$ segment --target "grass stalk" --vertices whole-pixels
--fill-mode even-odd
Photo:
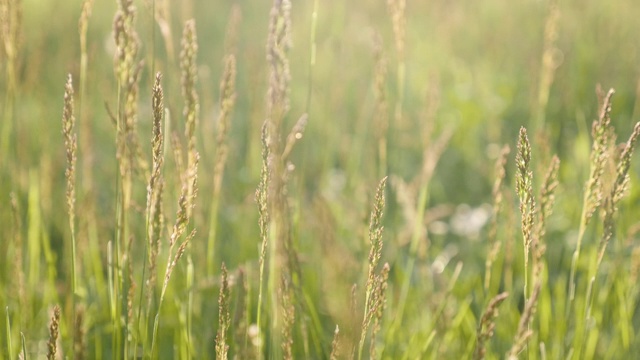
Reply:
[[[15,131],[14,126],[16,121],[15,116],[15,103],[18,96],[18,82],[19,62],[20,46],[19,42],[22,35],[21,29],[22,23],[22,9],[21,2],[16,0],[6,0],[2,3],[3,11],[3,24],[0,37],[3,44],[6,61],[5,67],[6,85],[5,99],[3,109],[3,118],[2,131],[0,141],[0,148],[1,152],[0,163],[3,167],[9,164],[9,155],[13,153],[11,142]]]
[[[18,207],[18,200],[15,193],[13,192],[9,194],[12,219],[12,228],[11,234],[14,247],[12,269],[14,276],[13,286],[15,290],[13,292],[16,297],[18,306],[21,309],[27,305],[28,301],[25,286],[25,276],[23,250],[24,245],[23,240],[21,214]],[[18,319],[26,318],[28,316],[23,310]]]
[[[401,124],[403,117],[403,109],[406,75],[405,48],[406,28],[406,17],[405,13],[406,5],[406,0],[387,0],[388,7],[392,22],[397,59],[397,98],[395,106],[395,120],[396,124]]]
[[[56,354],[58,351],[59,332],[61,312],[60,308],[57,304],[53,309],[53,312],[49,328],[49,339],[47,343],[47,360],[56,360]]]
[[[213,273],[214,262],[216,249],[215,243],[218,219],[218,216],[224,171],[229,151],[229,147],[227,139],[230,125],[230,120],[235,104],[236,93],[235,92],[236,60],[234,54],[230,54],[225,57],[224,62],[225,66],[220,84],[220,111],[217,121],[216,147],[215,152],[215,160],[213,178],[213,186],[210,217],[210,225],[207,252],[207,267],[209,275]]]
[[[117,333],[118,326],[117,305],[118,307],[117,296],[118,292],[115,283],[116,277],[115,272],[116,274],[114,259],[114,245],[112,240],[109,240],[107,247],[108,280],[109,299],[110,311],[110,320],[113,327],[114,331],[111,343],[112,347],[111,350],[113,354],[117,354],[117,339],[118,331]]]
[[[415,267],[417,252],[421,237],[422,237],[424,226],[422,219],[424,219],[425,211],[428,200],[428,184],[426,183],[420,187],[417,204],[417,213],[416,220],[412,234],[409,251],[409,256],[404,270],[405,278],[402,283],[399,300],[396,311],[395,320],[392,324],[389,332],[392,334],[399,328],[403,320],[404,313],[408,299],[412,275]]]
[[[128,183],[121,171],[119,178],[118,176],[116,180],[116,226],[115,239],[113,243],[111,264],[113,273],[111,285],[113,286],[112,297],[114,308],[111,316],[114,327],[112,346],[113,353],[116,359],[121,359],[120,347],[122,334],[121,324],[120,320],[122,307],[121,296],[122,277],[121,264],[121,245],[122,239],[126,236],[127,210],[128,205],[123,184]],[[118,111],[117,125],[120,130],[121,127],[121,118]],[[120,96],[118,96],[118,106],[120,102]],[[116,141],[120,142],[119,136]],[[120,168],[122,172],[122,164]],[[118,94],[121,94],[119,89]]]
[[[536,135],[545,128],[545,122],[547,106],[549,99],[550,90],[554,80],[556,69],[560,66],[562,59],[562,54],[556,46],[557,41],[560,15],[558,0],[553,0],[549,2],[549,7],[545,22],[543,38],[543,47],[538,85],[537,103],[534,111],[535,131]]]
[[[76,313],[74,322],[73,337],[73,353],[74,359],[81,360],[86,358],[86,348],[86,333],[84,328],[85,316],[85,308],[81,306],[76,309]]]
[[[71,277],[72,299],[72,325],[76,320],[76,303],[78,294],[77,271],[77,254],[75,217],[76,217],[75,205],[76,201],[76,167],[77,157],[76,153],[77,149],[77,136],[75,132],[74,97],[72,78],[69,74],[65,87],[63,116],[62,117],[62,125],[65,144],[67,161],[66,180],[67,184],[66,189],[66,194],[71,240]]]
[[[227,360],[228,356],[229,345],[227,343],[227,335],[231,321],[229,311],[230,292],[228,274],[225,264],[223,263],[221,267],[221,284],[218,303],[219,307],[219,325],[216,337],[216,343],[215,347],[216,355],[216,359]]]
[[[286,183],[289,175],[285,161],[282,140],[282,130],[283,124],[290,107],[290,88],[291,76],[289,62],[287,55],[292,45],[291,24],[291,2],[287,0],[274,0],[270,11],[267,37],[266,56],[268,71],[268,82],[265,124],[266,124],[266,144],[269,148],[270,157],[267,162],[268,170],[271,175],[267,192],[269,215],[270,222],[267,234],[269,242],[269,269],[267,281],[267,290],[270,295],[270,314],[271,331],[269,339],[271,352],[269,356],[281,358],[281,336],[283,328],[282,308],[278,290],[282,276],[290,276],[291,270],[287,250],[290,240],[291,220],[289,216],[286,196]]]
[[[576,354],[576,358],[580,358],[588,345],[587,333],[588,331],[586,323],[593,322],[592,314],[593,302],[597,289],[596,279],[608,244],[615,234],[615,219],[618,209],[618,202],[626,195],[629,184],[629,177],[628,172],[630,167],[632,154],[633,154],[637,140],[640,135],[640,121],[634,127],[632,133],[624,146],[615,166],[615,176],[604,197],[602,206],[603,232],[598,248],[591,260],[588,272],[588,276],[590,280],[588,287],[585,294],[585,310],[583,316],[585,325],[580,330],[576,339],[574,347]]]
[[[311,16],[310,29],[310,56],[308,70],[308,83],[306,100],[305,113],[310,115],[311,105],[311,101],[314,83],[314,70],[316,63],[316,55],[317,49],[316,40],[318,17],[318,0],[314,0],[313,4],[313,8]]]
[[[541,288],[541,284],[539,281],[534,287],[530,297],[525,303],[525,307],[521,316],[516,334],[511,348],[506,355],[506,359],[513,360],[518,359],[518,354],[524,350],[529,338],[533,335],[533,331],[530,328],[530,324],[536,311],[536,307]]]
[[[581,215],[576,246],[575,250],[572,257],[569,282],[569,301],[572,302],[575,296],[576,285],[575,282],[575,277],[578,265],[582,242],[588,225],[596,209],[601,205],[602,197],[602,178],[604,173],[608,155],[607,154],[609,144],[611,127],[610,122],[611,100],[615,90],[610,89],[604,98],[599,113],[599,117],[592,125],[592,146],[590,156],[590,174],[585,186]],[[566,310],[570,310],[570,305]]]
[[[93,178],[92,173],[93,165],[91,160],[93,155],[90,155],[90,123],[85,113],[86,108],[85,103],[87,99],[86,91],[87,83],[88,59],[87,42],[88,23],[91,16],[94,0],[83,0],[81,14],[78,24],[80,51],[80,64],[78,105],[78,116],[80,120],[81,152],[84,156],[85,160],[82,169],[85,172],[82,174],[84,190],[85,193],[89,193],[93,186]]]
[[[169,246],[165,273],[160,295],[158,302],[156,315],[154,321],[152,336],[151,353],[152,357],[156,353],[156,349],[160,317],[160,313],[168,285],[173,271],[178,262],[185,252],[188,246],[195,235],[195,229],[190,232],[179,245],[174,256],[174,251],[179,239],[181,239],[187,228],[191,219],[190,216],[193,210],[194,201],[197,194],[198,163],[199,157],[197,152],[193,155],[195,160],[193,164],[188,168],[186,173],[182,177],[186,179],[186,183],[182,184],[181,194],[178,203],[178,208],[175,221],[172,232],[169,239]]]
[[[524,258],[524,296],[526,301],[528,294],[529,272],[529,256],[532,245],[536,240],[534,237],[534,218],[536,210],[532,187],[533,175],[530,169],[531,163],[531,149],[526,130],[523,126],[520,130],[518,142],[518,151],[516,157],[517,174],[516,175],[516,190],[520,203],[520,208],[523,238]]]
[[[387,177],[383,177],[379,183],[375,195],[373,206],[370,217],[369,232],[369,238],[370,248],[368,260],[368,271],[365,290],[364,312],[360,335],[360,340],[358,346],[358,360],[362,359],[364,352],[364,345],[371,323],[374,319],[376,314],[381,311],[384,304],[384,291],[386,287],[386,280],[389,270],[389,265],[385,264],[379,275],[376,273],[378,265],[382,255],[383,240],[382,236],[384,228],[381,223],[385,204],[385,198],[384,194],[386,186]]]
[[[384,55],[382,40],[379,34],[374,35],[374,57],[375,61],[374,84],[375,111],[374,116],[375,135],[377,140],[379,171],[379,176],[384,176],[388,171],[388,148],[387,139],[389,127],[389,121],[387,97],[386,90],[387,66],[387,62]]]
[[[119,0],[117,10],[113,22],[113,36],[116,44],[115,73],[118,85],[118,104],[116,118],[116,155],[118,160],[119,174],[119,179],[116,192],[118,200],[117,211],[117,230],[114,248],[114,257],[116,265],[116,275],[114,279],[114,285],[117,289],[116,300],[119,304],[116,309],[117,322],[114,341],[117,352],[113,352],[118,357],[123,356],[128,357],[129,334],[132,330],[129,317],[130,313],[130,291],[133,284],[128,265],[125,268],[124,257],[131,259],[130,246],[123,247],[124,242],[129,243],[134,235],[131,228],[134,183],[133,178],[134,174],[143,174],[148,171],[146,163],[142,158],[137,131],[137,122],[138,110],[137,106],[140,74],[142,69],[142,63],[137,60],[140,47],[140,41],[135,29],[136,10],[132,0]],[[121,325],[119,320],[122,315],[125,320],[125,327]]]
[[[495,178],[492,190],[493,205],[492,208],[492,215],[488,238],[490,242],[489,249],[485,263],[485,273],[484,286],[485,292],[489,291],[491,284],[492,267],[502,245],[498,238],[498,216],[502,210],[503,196],[502,186],[506,176],[505,165],[506,167],[507,157],[510,152],[510,147],[506,144],[502,149],[495,165]]]
[[[486,352],[485,344],[494,336],[495,320],[498,315],[498,308],[503,301],[508,297],[508,293],[504,292],[493,297],[487,306],[485,311],[482,316],[478,325],[476,339],[477,337],[476,344],[473,356],[474,360],[481,360],[485,358]]]
[[[183,115],[185,119],[185,137],[187,141],[187,161],[186,165],[188,169],[192,169],[196,161],[196,138],[195,134],[199,119],[199,98],[196,90],[197,78],[197,62],[198,46],[195,20],[192,19],[185,22],[182,40],[182,50],[180,56],[181,61],[182,85],[182,95],[184,99]],[[188,189],[187,198],[189,201],[193,199],[195,189],[188,182]],[[190,217],[192,206],[187,206],[187,216]]]
[[[13,354],[12,341],[12,337],[11,324],[9,311],[9,307],[7,305],[5,309],[6,317],[6,328],[7,348],[9,358],[12,358]]]
[[[142,277],[141,285],[146,282],[146,286],[141,286],[138,310],[138,331],[142,338],[142,351],[144,355],[147,341],[147,332],[151,303],[154,293],[157,269],[157,258],[163,231],[164,217],[162,204],[164,184],[163,172],[165,151],[164,144],[163,117],[165,112],[163,88],[161,84],[162,74],[157,72],[152,92],[153,125],[151,141],[152,149],[152,170],[147,187],[146,226],[147,241],[145,243],[145,253],[148,258],[149,266],[148,275],[145,279],[146,266],[147,262],[143,262]],[[144,329],[140,329],[140,318],[142,314],[143,292],[146,288],[146,305],[144,323]]]
[[[339,331],[339,327],[337,324],[335,330],[333,340],[331,346],[330,360],[338,360],[339,354],[340,356],[340,346]]]
[[[286,274],[283,273],[282,276],[279,289],[280,303],[282,307],[282,321],[283,321],[281,337],[282,358],[286,360],[293,360],[293,346],[294,344],[292,331],[295,319],[295,308],[292,302],[292,294],[288,279],[286,278]]]
[[[219,103],[220,111],[217,118],[217,125],[215,155],[213,177],[213,186],[210,210],[209,232],[207,246],[207,273],[212,277],[215,267],[216,243],[216,239],[218,227],[218,220],[223,178],[229,150],[228,137],[228,133],[230,129],[230,120],[235,106],[236,94],[235,90],[236,74],[236,53],[238,30],[241,14],[239,6],[235,5],[232,10],[227,26],[225,37],[225,50],[226,54],[223,60],[224,68],[219,87],[220,92],[219,97]]]
[[[453,133],[453,128],[449,127],[442,132],[432,144],[424,144],[421,172],[415,178],[414,183],[417,188],[417,200],[415,203],[415,217],[411,225],[412,226],[408,257],[404,271],[404,278],[402,282],[399,299],[393,322],[387,332],[388,335],[393,336],[399,328],[404,318],[404,314],[408,300],[411,280],[412,280],[419,248],[421,241],[426,241],[425,217],[429,196],[430,182],[440,158]],[[427,140],[431,135],[433,124],[427,124],[424,136]]]
[[[260,180],[256,194],[256,200],[258,208],[259,218],[259,227],[261,243],[259,258],[259,282],[256,326],[258,330],[257,338],[258,338],[257,354],[259,359],[263,358],[262,349],[262,322],[263,302],[264,282],[266,255],[269,242],[269,232],[270,216],[268,206],[268,189],[270,186],[270,175],[268,162],[270,157],[270,149],[268,145],[267,124],[265,123],[262,128],[262,133],[261,137],[262,143],[262,163]]]
[[[21,352],[22,360],[28,360],[28,356],[26,348],[26,340],[23,332],[20,332],[21,338]]]

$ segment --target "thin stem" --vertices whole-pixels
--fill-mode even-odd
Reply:
[[[397,309],[395,319],[388,333],[391,334],[395,331],[402,322],[403,316],[407,301],[412,274],[414,270],[419,242],[424,229],[423,222],[425,212],[425,208],[428,200],[428,187],[425,183],[420,189],[418,200],[418,204],[416,222],[414,225],[414,229],[410,246],[409,257],[404,272],[404,277]]]
[[[314,0],[313,7],[313,11],[311,17],[310,40],[310,58],[308,72],[308,85],[306,103],[306,114],[310,115],[311,99],[313,87],[313,71],[315,67],[316,59],[316,33],[318,17],[318,0]]]
[[[13,353],[12,345],[11,332],[11,328],[9,312],[9,308],[10,307],[6,306],[6,329],[7,345],[9,358],[11,358]]]

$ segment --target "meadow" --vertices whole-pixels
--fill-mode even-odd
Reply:
[[[631,359],[640,351],[640,185],[640,162],[634,152],[640,131],[640,8],[631,1],[566,0],[336,1],[75,0],[71,1],[0,0],[0,310],[0,359],[567,359]]]

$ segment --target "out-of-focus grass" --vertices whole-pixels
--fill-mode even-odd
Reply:
[[[283,119],[283,138],[306,110],[309,121],[291,153],[284,214],[300,269],[292,279],[296,311],[293,334],[293,357],[328,358],[336,324],[340,327],[341,358],[349,358],[360,337],[369,251],[367,224],[381,170],[389,177],[385,206],[382,261],[390,265],[382,327],[373,341],[378,356],[386,358],[453,358],[473,356],[478,323],[489,301],[501,291],[510,292],[495,320],[495,336],[487,342],[487,358],[501,358],[511,348],[525,303],[523,257],[513,150],[506,166],[503,212],[499,213],[496,240],[502,244],[494,264],[489,289],[484,288],[485,260],[488,252],[494,163],[504,143],[515,149],[520,126],[528,127],[532,150],[533,190],[536,196],[553,153],[561,158],[555,209],[547,221],[542,289],[526,353],[533,358],[628,358],[640,349],[637,282],[638,162],[631,159],[629,195],[620,202],[613,236],[587,299],[593,260],[604,228],[598,211],[586,229],[576,275],[576,299],[569,300],[571,258],[576,246],[584,188],[590,170],[591,122],[599,116],[595,84],[616,88],[611,115],[618,143],[626,141],[640,115],[638,21],[640,8],[630,2],[566,1],[558,2],[557,38],[548,43],[553,62],[548,102],[542,109],[538,98],[550,2],[489,0],[452,2],[407,2],[403,59],[398,58],[389,6],[381,2],[318,1],[316,28],[311,29],[314,1],[292,5],[290,109]],[[87,358],[112,358],[123,349],[113,345],[116,320],[110,311],[108,242],[117,239],[118,177],[114,126],[105,108],[118,109],[112,25],[117,2],[95,1],[88,25],[88,69],[81,112],[76,112],[79,134],[77,189],[78,295],[71,301],[71,237],[65,205],[65,157],[60,118],[65,78],[71,72],[77,89],[80,73],[79,20],[81,1],[0,1],[0,10],[21,8],[15,74],[11,74],[6,45],[11,39],[3,26],[0,50],[0,132],[9,129],[7,148],[0,156],[0,221],[4,241],[0,242],[0,307],[7,310],[7,326],[0,326],[0,358],[14,358],[22,348],[20,333],[29,357],[43,357],[51,308],[61,304],[61,348],[64,356],[72,356],[73,303],[83,305]],[[152,1],[138,1],[136,27],[142,44],[138,134],[144,156],[150,160],[152,70],[163,72],[164,102],[170,116],[165,142],[170,144],[170,131],[184,134],[180,71],[180,36],[184,21],[194,18],[198,35],[199,124],[196,133],[199,167],[199,193],[190,227],[198,230],[185,257],[177,264],[160,310],[150,304],[150,314],[160,311],[158,351],[160,358],[214,357],[218,315],[219,272],[212,276],[206,264],[220,95],[219,84],[224,67],[225,33],[233,5],[241,10],[235,54],[237,60],[236,99],[228,136],[229,151],[219,201],[213,258],[217,270],[224,260],[230,275],[231,326],[229,330],[230,356],[281,355],[272,301],[277,304],[279,294],[266,294],[260,339],[252,338],[258,310],[260,231],[254,195],[261,176],[261,127],[267,115],[266,96],[269,82],[265,48],[271,3],[242,1],[214,4],[201,0],[172,5],[168,16],[175,53],[169,54],[151,11]],[[135,177],[131,222],[133,270],[139,298],[146,241],[145,207],[146,177]],[[171,145],[167,144],[164,205],[167,219],[160,258],[163,267],[181,188]],[[373,43],[378,33],[387,70],[383,85],[388,113],[380,115],[375,86],[376,62]],[[380,163],[377,119],[386,118],[386,165]],[[150,337],[144,347],[135,334],[130,351],[149,355]],[[438,161],[432,176],[422,175],[424,161]],[[243,276],[249,284],[246,305],[240,298]],[[233,316],[245,306],[246,328]],[[438,159],[438,140],[451,131]],[[404,61],[405,76],[398,77],[399,59]],[[616,168],[605,167],[605,179],[610,179]],[[15,91],[7,85],[11,75],[17,79]],[[157,287],[161,288],[165,267],[160,268]],[[394,117],[399,98],[402,118]],[[537,115],[546,119],[540,131]],[[6,10],[0,24],[9,24]],[[352,285],[357,283],[352,310]]]

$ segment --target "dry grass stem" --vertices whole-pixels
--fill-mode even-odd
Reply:
[[[182,74],[182,95],[184,99],[184,104],[183,115],[185,118],[185,137],[187,140],[187,168],[191,169],[197,160],[196,141],[195,131],[199,121],[199,101],[196,89],[197,75],[197,65],[196,60],[198,49],[195,20],[188,20],[185,24],[183,33],[182,44],[182,50],[180,56],[180,62]],[[189,187],[187,199],[193,199],[194,188]],[[191,206],[187,207],[190,216]]]
[[[85,318],[85,314],[86,310],[83,306],[79,306],[76,311],[76,316],[74,325],[73,350],[75,360],[82,360],[87,358],[86,351],[86,339]]]
[[[535,285],[530,298],[526,301],[525,307],[520,319],[517,332],[512,346],[506,356],[507,359],[512,360],[518,359],[518,355],[525,347],[529,338],[534,332],[530,329],[530,324],[536,311],[537,303],[541,288],[541,282],[537,282]]]
[[[173,156],[175,164],[176,170],[178,172],[181,186],[185,186],[188,181],[186,177],[187,170],[186,170],[184,162],[184,151],[182,143],[181,143],[179,134],[177,132],[173,131],[170,138],[171,147],[173,151]]]
[[[25,275],[23,261],[23,248],[22,223],[20,213],[18,206],[18,201],[14,192],[10,192],[10,203],[12,219],[12,226],[11,231],[14,248],[12,259],[13,259],[13,266],[12,289],[14,289],[8,293],[15,295],[20,309],[26,303],[25,280]]]
[[[406,0],[387,0],[388,8],[392,23],[397,57],[397,96],[394,113],[394,120],[397,126],[401,127],[406,126],[403,122],[403,110],[402,108],[404,100],[405,84],[405,49],[406,27],[406,17],[405,13],[406,7]]]
[[[387,172],[387,136],[389,125],[389,109],[386,86],[388,68],[387,61],[384,55],[382,37],[376,32],[373,41],[373,47],[375,66],[373,80],[374,84],[373,88],[375,105],[373,122],[375,131],[375,137],[378,143],[378,158],[380,173],[381,176]]]
[[[385,198],[384,193],[386,186],[387,177],[384,177],[378,185],[375,195],[373,209],[370,216],[369,235],[370,248],[369,257],[369,262],[366,291],[368,299],[374,288],[375,274],[377,266],[382,254],[382,247],[383,243],[382,239],[383,227],[381,223],[383,212],[385,205]]]
[[[382,249],[383,243],[382,239],[383,227],[381,223],[383,212],[385,205],[385,198],[384,194],[386,186],[387,177],[385,177],[379,182],[374,199],[373,209],[370,216],[369,235],[370,249],[368,261],[369,263],[366,287],[364,315],[362,321],[361,332],[358,351],[358,359],[362,359],[365,340],[372,321],[377,318],[378,312],[382,310],[385,299],[384,295],[386,287],[386,278],[388,275],[389,265],[385,264],[379,275],[376,273],[379,261],[382,255]]]
[[[546,221],[552,213],[554,202],[555,204],[555,192],[558,185],[558,170],[559,172],[560,161],[556,154],[552,158],[544,178],[540,191],[540,208],[537,226],[538,226],[537,237],[541,239],[544,237],[545,233]]]
[[[534,252],[533,257],[533,267],[532,282],[536,283],[541,276],[543,268],[543,257],[546,251],[546,247],[544,240],[546,233],[546,225],[548,217],[551,215],[555,199],[555,191],[558,185],[558,172],[561,161],[555,154],[552,158],[544,178],[542,186],[540,190],[540,209],[537,220],[534,238],[534,242],[532,247]]]
[[[116,118],[118,135],[117,154],[120,164],[120,171],[125,183],[134,170],[147,171],[147,164],[142,158],[137,131],[137,103],[139,95],[139,79],[143,64],[137,60],[141,42],[135,29],[136,10],[132,0],[119,0],[118,9],[114,18],[113,30],[116,46],[115,69],[118,82],[120,98],[117,100],[123,105],[122,109],[119,108]],[[129,199],[125,199],[128,207]],[[129,196],[125,191],[125,196]]]
[[[163,168],[164,166],[164,134],[163,129],[164,101],[163,90],[161,84],[162,74],[157,72],[152,92],[152,114],[153,112],[151,145],[152,149],[152,169],[147,188],[147,206],[146,210],[147,218],[147,238],[148,243],[149,273],[147,280],[147,290],[148,302],[151,298],[151,292],[154,287],[156,276],[157,257],[159,252],[164,225],[163,200],[164,186]]]
[[[65,173],[66,183],[66,198],[71,238],[71,284],[73,297],[72,302],[72,322],[75,322],[76,312],[76,297],[78,289],[77,255],[76,232],[76,227],[75,223],[76,213],[75,207],[76,201],[76,186],[77,138],[75,126],[74,103],[74,94],[72,77],[69,73],[65,87],[62,121],[63,134],[66,152],[67,166]]]
[[[357,344],[358,339],[355,338],[360,330],[361,326],[360,315],[358,305],[358,287],[356,282],[351,287],[349,295],[349,326],[346,333],[350,334],[353,339],[347,336],[346,340],[349,341],[347,349],[350,349],[349,359],[355,359],[357,348],[358,342]]]
[[[267,112],[271,125],[274,129],[278,129],[282,118],[289,109],[289,85],[291,78],[287,53],[292,46],[291,33],[291,22],[290,18],[291,4],[288,0],[274,0],[270,15],[268,36],[267,43],[267,62],[269,66],[269,85],[267,97]]]
[[[220,84],[220,112],[217,119],[216,150],[216,162],[214,168],[214,193],[219,194],[221,186],[222,178],[229,148],[227,139],[230,126],[230,120],[235,105],[236,95],[236,60],[234,55],[230,54],[225,57],[224,62],[225,66]]]
[[[239,4],[235,3],[232,7],[227,24],[224,40],[224,48],[225,54],[229,55],[233,55],[237,53],[237,46],[239,34],[239,28],[242,18],[242,13],[241,8]]]
[[[249,359],[253,356],[248,345],[248,339],[247,332],[249,328],[248,310],[250,305],[249,287],[248,278],[245,269],[241,267],[238,269],[237,282],[237,291],[235,312],[233,317],[234,341],[237,357],[240,359]]]
[[[74,102],[73,97],[74,93],[71,74],[69,75],[65,86],[64,105],[62,120],[63,133],[66,151],[67,167],[65,174],[67,182],[67,205],[69,214],[71,231],[74,232],[75,208],[75,177],[77,157],[76,151],[77,149],[77,136],[75,132]]]
[[[592,136],[593,140],[591,152],[590,167],[590,174],[586,185],[585,194],[585,210],[581,223],[586,227],[595,211],[600,204],[603,198],[602,189],[602,180],[608,158],[608,152],[610,144],[611,118],[610,120],[611,104],[611,100],[614,93],[614,89],[610,89],[604,98],[600,113],[598,120],[594,121],[592,127]]]
[[[22,32],[22,6],[21,1],[15,0],[4,0],[0,2],[0,39],[3,45],[0,51],[0,60],[5,66],[5,77],[6,87],[5,100],[3,108],[3,122],[0,137],[0,164],[5,165],[5,161],[9,160],[7,156],[10,149],[10,144],[14,131],[13,127],[17,125],[14,115],[14,108],[18,90],[18,84],[20,64],[20,56]]]
[[[559,34],[559,26],[560,12],[557,0],[550,1],[548,13],[546,19],[543,38],[543,48],[540,74],[538,86],[537,105],[535,117],[536,122],[536,133],[543,130],[545,119],[545,113],[548,103],[550,90],[554,80],[556,70],[560,65],[562,61],[562,52],[558,49],[556,45]]]
[[[519,197],[523,240],[524,240],[524,293],[526,298],[528,291],[528,269],[529,255],[535,235],[534,230],[534,221],[536,209],[532,186],[533,179],[533,175],[530,169],[531,163],[531,147],[528,138],[526,129],[523,126],[520,130],[518,142],[518,151],[516,155],[516,164],[517,168],[516,179],[516,191]]]
[[[454,133],[454,126],[448,126],[443,130],[433,142],[428,144],[423,151],[421,173],[413,181],[412,185],[419,187],[428,185],[435,172],[436,167],[441,159],[443,153],[446,149]],[[426,138],[425,141],[430,142]]]
[[[340,350],[339,331],[339,327],[336,325],[332,342],[331,347],[330,360],[338,360],[338,358],[340,354]]]
[[[123,257],[123,262],[126,266],[127,280],[128,285],[126,299],[126,319],[127,337],[126,341],[129,343],[133,341],[134,305],[136,285],[134,278],[133,265],[134,261],[132,252],[134,240],[134,236],[132,234],[128,239],[126,252]]]
[[[502,209],[503,199],[503,183],[506,176],[506,172],[505,168],[507,161],[508,154],[510,153],[510,148],[508,145],[504,145],[496,162],[495,167],[495,178],[492,190],[493,203],[491,223],[488,236],[489,242],[489,251],[485,263],[485,280],[484,284],[485,290],[488,290],[491,282],[491,271],[493,263],[497,257],[498,254],[501,247],[501,243],[498,239],[498,217]]]
[[[60,308],[57,304],[56,306],[54,306],[50,324],[49,329],[49,339],[47,343],[47,360],[55,360],[58,352],[58,343],[60,322],[61,312]]]
[[[370,309],[372,314],[373,322],[371,333],[370,342],[369,359],[377,359],[376,350],[376,345],[377,336],[381,329],[381,324],[384,311],[386,307],[386,293],[388,278],[390,267],[388,263],[385,263],[376,282],[375,294],[371,303]]]
[[[259,184],[255,196],[258,208],[260,240],[261,242],[259,258],[259,283],[258,298],[257,321],[258,337],[259,345],[257,349],[258,354],[258,358],[262,358],[261,345],[262,344],[260,334],[262,327],[262,318],[261,318],[263,306],[265,264],[267,255],[267,249],[269,242],[269,228],[270,220],[268,190],[270,186],[270,182],[271,176],[269,167],[270,149],[268,145],[268,126],[266,122],[262,125],[262,133],[261,137],[262,145],[262,164]]]
[[[270,241],[268,283],[268,292],[271,296],[270,302],[271,343],[271,347],[278,358],[280,355],[281,345],[287,339],[281,339],[285,327],[282,299],[278,294],[279,285],[283,276],[290,280],[290,264],[294,262],[292,257],[291,234],[291,219],[288,212],[288,206],[286,196],[286,183],[289,176],[282,154],[283,149],[282,138],[282,126],[290,107],[289,99],[291,74],[287,54],[292,45],[291,28],[291,4],[289,0],[274,0],[270,11],[266,50],[266,56],[268,72],[268,85],[266,105],[266,131],[264,143],[269,148],[268,169],[270,173],[268,193],[268,203],[271,232],[268,237]]]
[[[486,352],[485,344],[493,337],[495,326],[495,320],[498,315],[498,308],[503,301],[510,295],[504,291],[503,293],[496,295],[489,303],[479,322],[477,330],[477,340],[473,358],[475,360],[481,360],[485,358]]]
[[[600,107],[598,119],[592,123],[592,144],[590,156],[590,174],[585,186],[581,217],[576,245],[576,248],[573,254],[570,273],[570,280],[569,300],[573,300],[575,296],[575,278],[583,239],[588,225],[596,209],[601,205],[603,198],[603,185],[602,183],[606,165],[609,160],[609,150],[611,142],[612,130],[610,117],[612,96],[616,92],[612,88],[604,96],[599,85],[596,90]]]
[[[88,25],[89,18],[91,17],[94,0],[83,0],[81,14],[79,18],[78,27],[80,37],[80,41],[81,47],[85,50],[81,52],[86,54],[86,45]]]
[[[406,28],[406,19],[405,14],[406,4],[406,0],[388,0],[388,9],[391,17],[393,29],[395,45],[399,60],[400,59],[404,59],[405,46]]]
[[[230,316],[229,312],[230,306],[230,294],[228,274],[224,262],[221,267],[221,283],[218,302],[219,308],[219,325],[216,337],[216,343],[215,347],[216,355],[216,359],[226,360],[228,357],[228,353],[229,347],[227,343],[227,335],[230,324]]]
[[[87,75],[89,58],[87,47],[87,36],[89,21],[92,12],[94,0],[83,0],[81,14],[78,21],[78,30],[80,42],[80,53],[79,104],[79,129],[81,142],[80,143],[80,151],[83,155],[82,167],[82,189],[85,194],[89,194],[93,192],[94,182],[93,168],[95,155],[93,149],[94,144],[93,139],[93,134],[91,130],[92,125],[91,121],[85,114],[86,108],[85,104],[86,96]],[[90,204],[90,208],[93,204],[93,199],[87,199]]]
[[[292,290],[284,273],[282,275],[281,285],[279,290],[281,299],[282,312],[283,316],[282,337],[282,358],[288,360],[293,360],[293,328],[295,320],[295,308],[292,299]]]
[[[208,242],[207,262],[209,271],[213,270],[213,262],[215,251],[215,240],[217,228],[217,224],[218,210],[220,201],[224,171],[227,160],[229,150],[228,139],[227,139],[230,126],[230,120],[235,105],[236,93],[235,87],[236,75],[236,59],[233,53],[225,56],[224,62],[225,66],[220,84],[220,112],[217,119],[217,126],[214,169],[213,170],[213,185],[209,233]]]
[[[195,161],[183,176],[187,180],[182,185],[181,194],[178,203],[178,208],[175,221],[172,232],[169,238],[168,261],[165,273],[156,315],[153,328],[152,345],[151,353],[155,352],[157,341],[157,334],[159,323],[159,317],[160,311],[172,272],[180,259],[184,254],[188,246],[196,234],[195,228],[185,237],[178,247],[174,256],[173,251],[178,241],[184,234],[190,221],[190,215],[193,209],[197,195],[198,165],[199,157],[196,152]],[[189,189],[193,189],[193,193],[189,194]]]
[[[167,58],[172,65],[175,60],[175,47],[173,43],[169,5],[169,0],[145,0],[146,5],[150,8],[155,10],[154,18],[159,28],[166,48]]]
[[[605,199],[603,209],[604,217],[603,215],[604,230],[602,238],[599,245],[598,256],[598,266],[602,261],[607,245],[615,233],[615,217],[618,209],[617,205],[627,192],[630,180],[628,173],[631,165],[631,158],[635,148],[640,132],[640,121],[634,127],[633,131],[629,138],[625,144],[622,152],[616,166],[616,175],[610,191]]]
[[[285,147],[282,156],[283,160],[287,160],[294,146],[298,141],[302,139],[308,120],[308,114],[304,113],[298,120],[293,127],[286,139]]]

